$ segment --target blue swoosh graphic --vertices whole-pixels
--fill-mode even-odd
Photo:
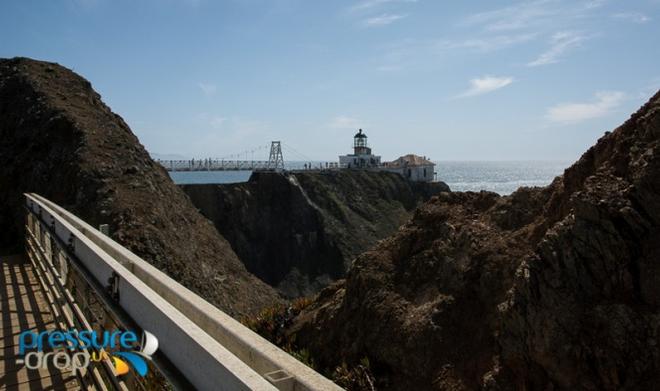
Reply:
[[[130,363],[140,376],[145,376],[148,370],[147,362],[139,355],[135,353],[129,352],[116,352],[112,354],[120,357],[126,359]]]

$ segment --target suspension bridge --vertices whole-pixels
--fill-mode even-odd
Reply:
[[[231,155],[220,158],[188,159],[176,160],[156,160],[168,171],[278,171],[296,169],[335,169],[339,168],[338,162],[322,162],[316,161],[301,153],[292,147],[280,141],[272,141],[270,146],[266,145],[247,150]],[[255,154],[258,156],[263,154],[269,149],[268,159],[254,160]],[[292,156],[293,160],[285,162],[283,152],[285,150],[288,156]]]

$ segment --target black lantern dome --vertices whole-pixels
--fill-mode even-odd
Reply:
[[[365,133],[364,134],[362,129],[359,129],[358,133],[355,134],[354,138],[356,139],[360,138],[364,138],[366,139],[367,137]]]
[[[371,154],[370,148],[368,148],[367,139],[367,134],[363,133],[362,129],[359,129],[358,133],[355,134],[354,139],[354,152],[356,155],[367,154]]]

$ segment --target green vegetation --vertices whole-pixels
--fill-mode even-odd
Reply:
[[[375,383],[375,379],[370,366],[368,358],[361,359],[359,364],[350,367],[345,363],[335,369],[331,376],[331,379],[340,386],[348,390],[352,390],[361,391],[365,390],[374,391],[376,390]]]
[[[288,326],[292,323],[294,318],[313,302],[313,298],[299,298],[287,305],[279,305],[265,309],[255,317],[246,317],[241,320],[243,324],[271,342],[278,346],[306,365],[323,374],[345,389],[351,391],[376,391],[375,381],[368,358],[362,358],[356,365],[349,365],[345,362],[333,369],[321,368],[309,350],[296,344],[296,335],[284,333]]]

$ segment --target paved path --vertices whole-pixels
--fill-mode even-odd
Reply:
[[[76,378],[70,371],[62,371],[53,367],[37,370],[26,369],[22,364],[17,364],[19,334],[25,330],[41,331],[55,328],[55,324],[43,291],[31,263],[23,256],[0,256],[0,264],[2,275],[0,282],[0,315],[2,319],[0,326],[0,390],[71,390],[79,388]]]

